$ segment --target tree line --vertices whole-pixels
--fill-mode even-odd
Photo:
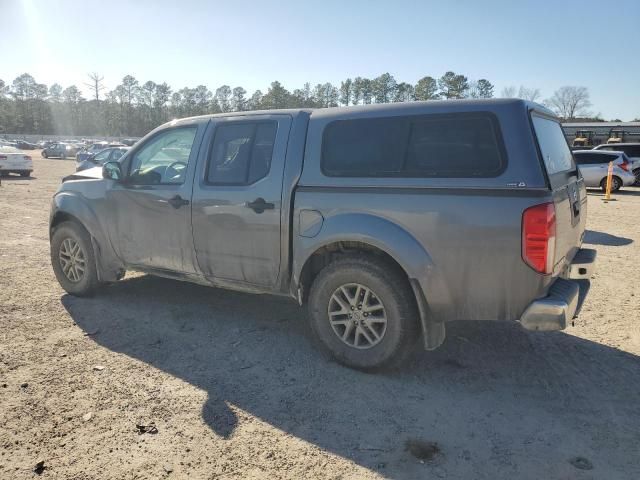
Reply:
[[[38,82],[29,73],[22,74],[9,84],[0,79],[0,133],[99,136],[141,136],[169,119],[214,113],[283,108],[321,108],[378,103],[405,102],[425,100],[494,97],[494,86],[488,79],[470,80],[464,75],[449,71],[438,78],[426,76],[414,83],[398,82],[389,72],[372,79],[362,77],[348,78],[337,85],[322,82],[313,87],[307,82],[301,88],[289,91],[278,81],[273,81],[265,93],[258,89],[250,95],[243,87],[223,85],[213,91],[204,85],[173,90],[167,83],[141,82],[131,75],[126,75],[114,90],[105,92],[104,78],[97,73],[91,73],[84,84],[92,94],[86,99],[76,84],[64,88],[56,83],[50,86]],[[587,90],[583,87],[562,87],[574,93],[576,89],[581,89],[578,101],[571,95],[559,96],[560,89],[548,102],[563,117],[585,116],[590,105]],[[507,87],[502,92],[502,97],[519,97],[535,101],[541,96],[538,89],[522,87],[516,92],[515,87]],[[568,98],[573,102],[573,107],[567,108]]]

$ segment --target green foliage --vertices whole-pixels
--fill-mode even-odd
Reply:
[[[438,86],[437,81],[433,77],[425,76],[418,81],[415,87],[415,94],[416,100],[423,101],[439,99]]]
[[[446,99],[456,99],[465,98],[469,89],[468,79],[463,75],[456,74],[452,71],[448,71],[438,80],[438,84],[440,91],[440,96]]]
[[[480,79],[477,83],[478,98],[492,98],[494,95],[494,87],[492,83],[485,79]]]
[[[388,73],[384,73],[371,82],[372,93],[376,103],[388,103],[392,101],[394,97],[397,86],[397,83],[394,77]]]
[[[318,83],[313,89],[308,82],[301,88],[289,91],[278,81],[272,82],[266,93],[256,90],[250,97],[244,88],[223,85],[212,92],[207,86],[185,87],[174,91],[167,83],[141,82],[131,75],[126,75],[113,90],[103,92],[103,77],[96,73],[89,74],[85,84],[90,90],[88,101],[76,85],[64,87],[55,83],[48,88],[26,73],[18,77],[9,85],[0,79],[0,132],[98,136],[102,135],[125,136],[141,136],[157,126],[172,119],[205,114],[263,109],[294,108],[319,108],[380,103],[472,97],[489,98],[494,95],[494,86],[485,78],[472,83],[463,75],[450,71],[438,79],[428,76],[419,79],[415,85],[405,82],[398,82],[388,71],[373,79],[362,77],[346,78],[338,86],[328,82]],[[531,96],[540,94],[538,90],[530,89]]]

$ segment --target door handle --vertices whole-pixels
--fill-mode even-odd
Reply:
[[[177,209],[181,207],[182,206],[189,205],[189,200],[184,199],[179,195],[175,195],[175,196],[171,198],[167,201],[173,208]]]
[[[244,205],[259,214],[264,212],[265,210],[274,209],[275,207],[274,203],[269,203],[264,200],[265,199],[260,197],[252,202],[248,202]]]

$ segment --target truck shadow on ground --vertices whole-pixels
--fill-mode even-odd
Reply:
[[[585,230],[584,243],[590,245],[617,246],[625,246],[634,242],[631,238],[621,237],[604,232],[589,230]]]
[[[98,344],[149,364],[208,392],[208,399],[202,409],[203,419],[215,435],[230,442],[239,423],[237,408],[246,411],[277,428],[391,478],[412,478],[443,474],[458,478],[570,478],[577,472],[569,460],[585,456],[597,469],[600,478],[639,468],[632,452],[640,442],[640,357],[563,333],[532,334],[511,323],[475,322],[451,323],[445,344],[435,352],[420,352],[405,366],[397,371],[368,375],[339,366],[318,351],[306,327],[306,312],[288,299],[231,292],[147,276],[125,279],[89,299],[62,296],[62,303],[78,325]],[[407,441],[437,442],[439,451],[422,464],[406,450]]]

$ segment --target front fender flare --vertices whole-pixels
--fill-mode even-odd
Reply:
[[[60,214],[73,219],[82,225],[90,234],[96,258],[98,278],[102,281],[117,281],[122,275],[124,266],[115,253],[108,238],[95,213],[81,196],[74,192],[63,191],[58,193],[53,197],[49,223],[49,234],[52,235],[54,223]]]

